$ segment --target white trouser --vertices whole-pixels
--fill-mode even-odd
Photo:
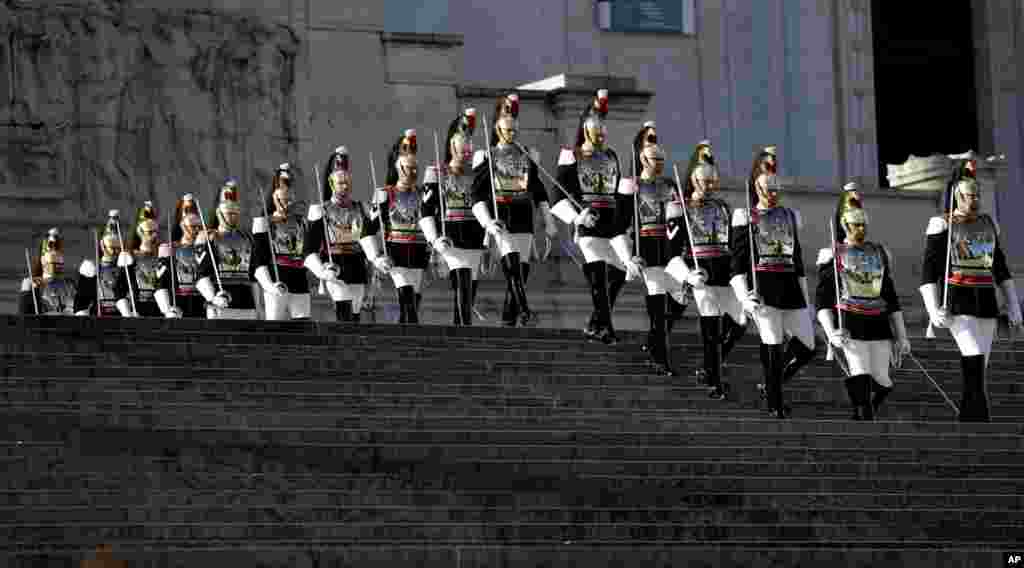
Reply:
[[[207,319],[240,320],[253,320],[257,319],[257,311],[253,309],[217,308],[216,306],[209,305],[207,308]]]
[[[884,387],[891,387],[893,383],[890,377],[889,370],[892,353],[892,342],[888,340],[875,340],[869,341],[849,339],[843,349],[849,368],[850,376],[865,374],[870,374],[876,383]]]
[[[395,288],[400,288],[406,286],[413,286],[414,290],[419,294],[424,271],[423,269],[417,269],[401,267],[393,267],[390,272]]]
[[[478,249],[468,249],[452,247],[446,251],[442,255],[449,271],[468,268],[473,270],[473,280],[477,279],[483,251]]]
[[[584,237],[577,236],[575,240],[583,255],[586,263],[589,263],[602,261],[614,266],[623,271],[626,270],[625,265],[621,262],[610,243],[610,239],[600,237],[582,236]]]
[[[265,320],[280,321],[292,319],[309,318],[311,311],[311,295],[307,293],[305,294],[297,294],[287,293],[281,296],[276,295],[264,292],[263,295],[265,310]]]
[[[673,292],[679,290],[682,284],[666,271],[665,267],[656,266],[644,268],[642,277],[647,289],[647,295],[651,296]]]
[[[529,263],[534,247],[534,237],[533,233],[503,233],[501,238],[497,239],[498,248],[501,256],[503,257],[513,252],[520,253],[520,263]]]
[[[958,315],[950,317],[949,329],[963,357],[984,354],[986,357],[986,366],[990,354],[996,326],[996,318],[979,318],[968,315]]]
[[[361,308],[365,294],[365,284],[346,284],[343,282],[335,282],[323,281],[328,294],[331,298],[333,302],[351,301],[353,313],[358,313]]]
[[[814,332],[808,308],[792,309],[780,309],[769,306],[764,306],[756,312],[754,319],[759,331],[760,339],[763,344],[774,345],[784,344],[786,335],[799,339],[808,348],[813,349],[815,344]]]
[[[254,319],[268,319],[263,299],[263,291],[261,285],[255,282],[251,284],[252,292],[255,306],[256,316]]]
[[[694,299],[700,316],[709,317],[724,315],[728,315],[736,322],[741,325],[745,322],[747,317],[731,286],[707,286],[692,289]]]

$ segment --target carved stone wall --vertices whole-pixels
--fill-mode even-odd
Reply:
[[[126,0],[66,0],[62,2],[8,1],[0,6],[0,184],[26,188],[63,188],[69,209],[15,211],[17,216],[45,224],[97,219],[110,207],[132,210],[147,198],[166,208],[177,195],[191,191],[211,204],[217,187],[227,174],[238,177],[246,189],[267,183],[274,166],[298,152],[295,75],[299,38],[286,26],[209,10],[158,9]]]

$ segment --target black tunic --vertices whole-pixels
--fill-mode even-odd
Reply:
[[[770,210],[754,210],[756,224],[754,233],[757,249],[753,253],[757,268],[758,291],[765,305],[779,309],[799,309],[807,307],[799,279],[805,276],[804,266],[795,212],[785,207],[777,207]],[[734,211],[732,226],[731,243],[732,256],[730,276],[745,275],[748,287],[752,289],[751,268],[751,253],[749,239],[750,232],[747,220],[747,209]]]
[[[362,202],[352,201],[347,208],[331,200],[324,203],[324,210],[321,217],[307,221],[303,255],[307,257],[311,254],[317,253],[322,263],[333,262],[340,270],[340,279],[348,285],[368,284],[367,260],[359,242],[362,237],[377,235],[380,224],[371,221]],[[325,223],[329,228],[330,255],[328,255],[328,241],[325,237]]]
[[[205,318],[205,301],[196,288],[199,270],[198,261],[199,256],[206,249],[197,245],[185,245],[175,244],[173,250],[174,256],[162,259],[161,274],[158,290],[173,291],[175,305],[182,310],[184,316],[191,318]]]
[[[555,175],[558,181],[572,196],[578,203],[593,210],[598,216],[597,221],[593,227],[579,226],[577,235],[585,237],[613,238],[617,229],[616,221],[623,213],[617,213],[617,207],[620,202],[616,197],[618,184],[621,176],[617,154],[610,147],[603,152],[597,152],[590,158],[576,157],[572,163],[559,165]],[[564,196],[559,190],[552,200],[556,205]]]
[[[237,230],[216,233],[216,238],[211,242],[214,258],[209,255],[210,247],[205,242],[199,245],[199,279],[209,278],[217,290],[217,281],[213,261],[217,264],[224,290],[228,292],[232,298],[229,309],[252,310],[256,307],[251,285],[254,269],[252,263],[253,241],[248,232]]]
[[[497,198],[498,212],[494,212],[494,204],[489,163],[487,157],[474,171],[474,178],[471,190],[473,204],[485,202],[492,217],[505,223],[509,233],[534,233],[534,207],[548,200],[547,191],[540,179],[537,167],[528,156],[512,145],[504,146],[500,145],[492,148],[496,160],[495,171],[496,182],[494,192]]]
[[[270,278],[276,281],[275,270],[273,264],[277,264],[277,271],[281,280],[292,294],[310,294],[309,280],[304,265],[304,240],[307,233],[305,215],[293,214],[280,221],[272,220],[268,231],[254,234],[253,262],[254,268],[253,272],[260,267],[266,267],[270,274]],[[277,254],[275,258],[271,248],[270,237],[274,237],[274,246]]]
[[[119,273],[124,271],[113,261],[104,262],[101,260],[96,269],[97,276],[90,277],[84,276],[80,272],[77,283],[77,290],[74,302],[74,309],[76,313],[84,310],[88,311],[90,316],[96,316],[97,286],[97,277],[99,277],[100,317],[119,317],[119,313],[116,308],[115,288]]]
[[[690,269],[694,269],[693,257],[695,248],[698,265],[708,273],[707,286],[728,286],[732,273],[731,238],[732,234],[731,217],[731,210],[727,203],[717,198],[706,198],[699,207],[688,206],[685,210],[696,245],[692,250],[685,220],[680,216],[670,221],[670,231],[675,231],[676,239],[680,242],[679,253],[683,260]]]
[[[425,238],[419,226],[419,221],[426,216],[423,205],[424,190],[420,186],[411,191],[398,191],[397,186],[388,186],[382,191],[386,196],[385,200],[379,203],[381,214],[369,222],[371,234],[375,234],[379,230],[383,231],[387,254],[392,260],[395,267],[414,269],[427,269],[430,256]]]
[[[951,262],[948,299],[948,310],[951,315],[969,315],[981,318],[997,318],[999,310],[994,284],[998,285],[1011,277],[999,240],[998,229],[988,215],[979,215],[977,220],[971,224],[955,223],[954,244],[959,243],[958,249],[968,253],[955,255],[960,262]],[[939,301],[941,305],[946,265],[948,226],[943,217],[933,217],[930,222],[923,258],[921,284],[937,283],[939,287]],[[971,260],[981,260],[979,267],[971,271],[971,275],[965,275],[966,269],[958,269],[957,264],[969,265]]]
[[[679,254],[681,242],[679,234],[673,232],[671,228],[675,220],[669,219],[670,209],[679,210],[675,183],[668,179],[663,178],[654,183],[638,181],[638,196],[618,194],[615,208],[618,227],[616,234],[635,233],[635,210],[639,208],[640,218],[639,255],[648,267],[665,267],[672,258]],[[630,254],[636,254],[634,249]]]
[[[873,267],[866,270],[852,270],[847,279],[855,283],[857,274],[863,282],[862,289],[873,288],[880,293],[876,296],[872,293],[857,293],[851,290],[851,286],[840,281],[840,285],[843,290],[843,303],[837,300],[835,280],[835,264],[831,254],[821,255],[823,259],[827,256],[827,261],[818,263],[818,280],[815,297],[815,303],[819,309],[831,309],[834,318],[838,318],[837,306],[841,305],[843,309],[843,324],[852,339],[867,341],[884,340],[891,340],[893,335],[888,315],[901,310],[901,306],[891,275],[891,260],[888,254],[882,247],[868,242],[865,247],[849,247],[849,250],[863,253],[880,261],[880,266],[870,261]],[[876,282],[873,287],[866,276],[872,273]],[[840,247],[840,254],[844,255],[844,247]]]
[[[122,268],[118,270],[114,290],[116,301],[124,299],[128,300],[131,306],[130,292],[134,292],[135,302],[135,308],[139,316],[148,317],[163,316],[155,299],[155,293],[158,288],[161,275],[160,268],[163,263],[161,259],[154,255],[142,255],[136,251],[133,255],[134,262],[127,271]],[[131,287],[129,287],[129,277],[131,281]]]
[[[444,232],[456,248],[477,250],[484,249],[485,231],[472,214],[472,190],[474,179],[473,174],[454,176],[449,173],[446,166],[443,174],[445,202],[444,210],[445,218],[441,219],[441,202],[438,182],[425,184],[426,193],[424,197],[423,208],[425,215],[434,217],[437,224],[439,234],[442,234],[442,221],[444,225]]]

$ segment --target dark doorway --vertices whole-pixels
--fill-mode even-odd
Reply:
[[[978,150],[978,135],[973,44],[970,2],[951,2],[925,10],[920,3],[889,0],[871,0],[879,162],[879,179],[883,187],[888,187],[886,164],[901,164],[912,154],[917,156]]]

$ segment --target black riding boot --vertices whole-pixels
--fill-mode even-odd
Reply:
[[[348,300],[342,301],[335,302],[336,321],[341,322],[348,322],[352,321],[352,301]]]
[[[523,274],[523,266],[520,260],[520,253],[513,252],[502,257],[502,265],[506,276],[511,286],[512,297],[514,297],[518,313],[516,318],[519,325],[524,326],[536,325],[538,321],[536,314],[529,309]]]
[[[850,419],[857,421],[871,421],[874,419],[872,406],[870,400],[870,386],[873,381],[873,377],[868,374],[861,374],[848,377],[844,381],[853,409],[853,414]]]
[[[981,355],[962,356],[961,361],[963,377],[963,393],[960,408],[959,418],[961,422],[989,422],[990,418],[985,380],[986,369],[985,356]]]

